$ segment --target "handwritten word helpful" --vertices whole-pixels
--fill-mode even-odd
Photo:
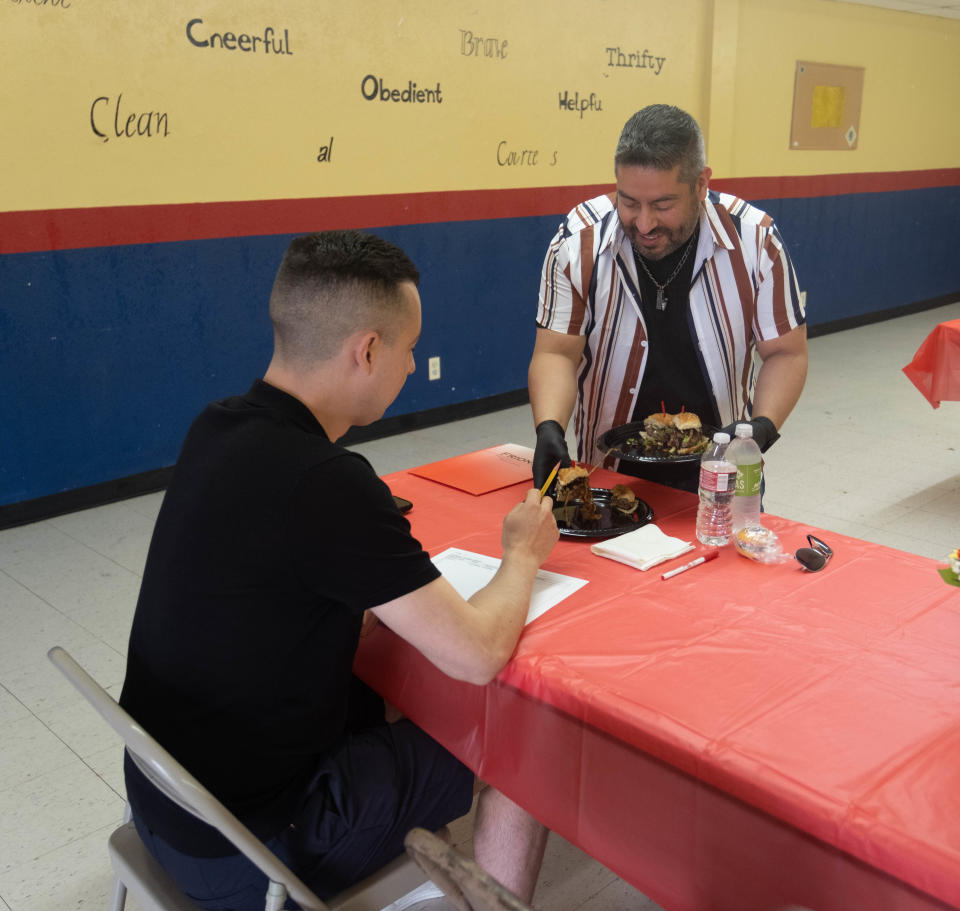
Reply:
[[[581,99],[580,92],[575,92],[571,97],[570,93],[566,91],[562,93],[558,93],[559,107],[560,110],[574,111],[579,111],[581,120],[585,112],[598,112],[602,111],[602,100],[595,93],[585,94]]]
[[[507,58],[507,51],[508,41],[490,37],[486,38],[474,35],[472,31],[460,29],[460,53],[465,56],[470,56],[503,59]]]
[[[654,75],[659,75],[667,57],[656,57],[647,50],[624,53],[619,46],[605,48],[608,58],[607,65],[611,67],[631,67],[643,69],[648,68],[654,71]]]
[[[90,123],[92,131],[104,142],[108,141],[111,135],[116,138],[148,137],[157,136],[162,138],[169,135],[168,113],[164,112],[148,111],[121,114],[122,92],[113,101],[107,96],[100,96],[93,101],[90,110]],[[111,110],[113,115],[111,126],[110,121]]]
[[[189,21],[186,26],[186,36],[190,43],[197,47],[207,47],[256,53],[273,54],[278,56],[291,55],[289,30],[284,28],[282,39],[273,27],[267,25],[262,34],[235,33],[231,31],[219,32],[211,32],[204,37],[204,30],[199,27],[203,25],[203,20],[198,17]]]
[[[418,88],[416,82],[408,81],[407,87],[403,89],[388,88],[382,78],[369,74],[361,81],[361,93],[364,99],[371,101],[378,100],[382,102],[407,103],[443,103],[441,84],[437,82],[435,89]]]

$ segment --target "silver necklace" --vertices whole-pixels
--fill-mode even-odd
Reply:
[[[658,282],[651,273],[639,251],[633,246],[636,261],[640,264],[647,276],[657,289],[656,302],[656,309],[662,311],[666,309],[667,301],[665,289],[677,276],[681,270],[693,247],[693,242],[699,232],[695,230],[686,243],[686,248],[676,268],[667,280],[662,284]]]

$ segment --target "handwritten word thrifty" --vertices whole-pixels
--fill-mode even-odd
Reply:
[[[611,67],[629,67],[652,70],[655,75],[659,75],[666,60],[666,56],[660,57],[654,56],[647,50],[631,52],[623,52],[620,46],[605,48],[608,60],[607,65]]]

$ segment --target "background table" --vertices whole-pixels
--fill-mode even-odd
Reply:
[[[960,400],[960,318],[938,324],[920,346],[910,364],[904,367],[903,371],[934,408],[939,408],[941,400]]]
[[[589,584],[527,627],[513,659],[492,684],[482,688],[450,681],[405,643],[382,626],[360,646],[358,673],[493,785],[668,909],[771,909],[790,900],[822,911],[830,909],[937,909],[960,907],[960,598],[938,575],[934,561],[814,528],[837,552],[823,572],[806,575],[794,561],[772,567],[755,564],[725,547],[717,560],[669,580],[660,580],[661,567],[644,573],[591,554],[587,540],[561,539],[544,568],[589,580]],[[413,501],[412,530],[431,554],[452,546],[499,557],[499,521],[525,491],[523,483],[478,497],[402,472],[385,478],[394,492]],[[693,541],[696,497],[601,470],[591,480],[601,488],[623,480],[649,502],[663,531]],[[804,544],[807,527],[768,515],[767,521],[790,551]]]

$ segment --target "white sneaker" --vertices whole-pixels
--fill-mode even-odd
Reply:
[[[427,881],[382,909],[380,911],[404,911],[417,903],[439,898],[443,898],[443,892],[430,880]]]

